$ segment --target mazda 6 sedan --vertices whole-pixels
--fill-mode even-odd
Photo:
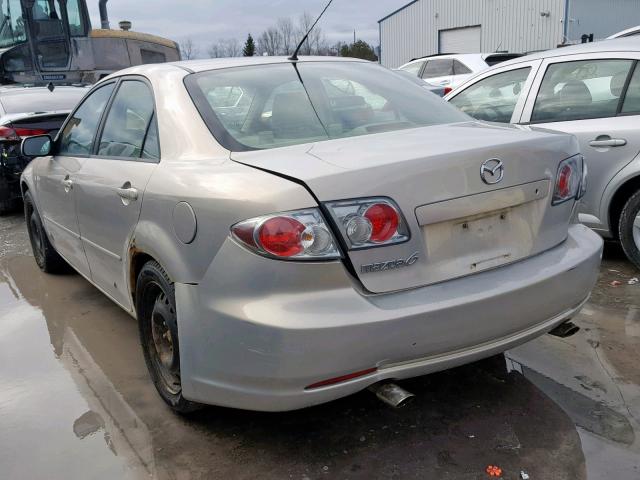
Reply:
[[[407,80],[373,63],[349,59],[305,58],[298,61],[268,57],[138,66],[115,74],[96,84],[66,121],[55,140],[45,135],[24,140],[23,152],[38,157],[26,168],[21,180],[28,230],[37,264],[44,272],[56,272],[68,264],[138,320],[141,343],[151,378],[162,398],[177,412],[188,412],[202,404],[268,411],[292,410],[336,399],[381,382],[414,377],[490,356],[539,336],[571,318],[583,306],[596,280],[603,240],[576,221],[576,206],[585,189],[582,160],[574,136],[479,123]]]

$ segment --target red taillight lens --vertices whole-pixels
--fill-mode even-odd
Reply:
[[[20,137],[14,129],[6,126],[0,126],[0,140],[11,141],[16,141],[20,140]]]
[[[382,243],[387,241],[393,237],[396,234],[399,223],[399,218],[395,209],[389,205],[384,203],[379,203],[369,206],[363,216],[370,221],[372,227],[371,230],[370,240],[375,243]]]
[[[557,189],[557,193],[559,197],[565,198],[570,195],[570,190],[572,171],[571,167],[565,164],[560,170],[558,174]]]
[[[444,88],[444,96],[445,96],[453,91],[453,88],[449,86],[448,86]]]
[[[282,257],[290,257],[301,253],[304,249],[302,242],[302,234],[306,228],[302,223],[295,219],[290,217],[274,217],[265,221],[259,228],[258,236],[261,246],[268,252],[274,255]]]
[[[552,203],[555,205],[571,199],[578,198],[581,193],[581,186],[583,179],[583,161],[581,156],[577,155],[561,162],[558,168]]]
[[[39,135],[43,135],[48,133],[48,131],[43,129],[37,129],[19,128],[15,128],[15,131],[18,136],[23,137],[34,136]]]
[[[314,208],[254,218],[232,226],[231,231],[234,238],[253,251],[265,256],[287,259],[301,260],[336,259],[341,257],[336,245],[333,236],[324,221],[318,209]]]

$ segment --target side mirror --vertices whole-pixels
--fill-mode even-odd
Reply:
[[[40,135],[24,138],[21,145],[21,153],[23,156],[30,157],[46,156],[50,154],[52,149],[52,138],[48,135]]]

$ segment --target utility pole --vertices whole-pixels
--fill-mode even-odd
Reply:
[[[356,41],[356,31],[354,28],[353,42],[355,45]]]

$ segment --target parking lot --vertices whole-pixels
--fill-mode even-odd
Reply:
[[[2,478],[173,478],[296,478],[487,478],[486,466],[497,465],[506,479],[638,478],[640,474],[640,447],[637,435],[640,418],[640,350],[639,284],[627,283],[637,275],[616,244],[607,245],[599,281],[590,301],[575,320],[581,331],[567,339],[545,336],[507,353],[507,359],[496,357],[456,369],[400,383],[418,397],[404,409],[392,410],[366,391],[317,407],[275,415],[211,407],[187,419],[172,414],[157,395],[147,373],[138,341],[136,322],[77,274],[52,276],[41,273],[33,260],[21,214],[0,218],[0,355],[3,390],[0,407],[0,463],[3,467]]]

